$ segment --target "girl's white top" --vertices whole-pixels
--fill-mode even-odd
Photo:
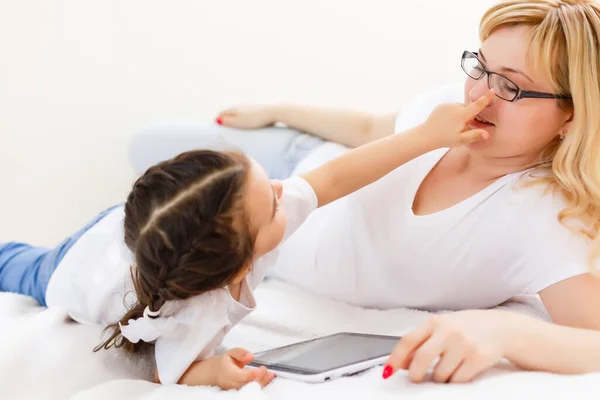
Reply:
[[[242,283],[239,302],[234,300],[226,288],[215,290],[185,300],[169,301],[162,307],[158,318],[151,318],[147,315],[122,326],[122,334],[134,343],[140,340],[155,343],[155,355],[159,378],[162,383],[176,383],[192,362],[210,357],[227,332],[257,306],[252,292],[263,279],[268,268],[276,264],[280,253],[275,249],[257,260]],[[119,321],[136,300],[129,268],[134,264],[133,255],[125,245],[123,231],[124,207],[119,207],[105,217],[83,235],[67,253],[57,268],[49,283],[46,298],[49,307],[62,307],[77,322],[101,324],[105,326]],[[294,177],[283,182],[283,195],[281,201],[287,215],[287,225],[284,240],[294,232],[317,206],[318,202],[312,187],[302,178]]]

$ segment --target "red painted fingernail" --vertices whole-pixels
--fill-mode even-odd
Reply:
[[[388,365],[387,364],[383,370],[383,374],[382,375],[383,379],[387,379],[392,375],[393,371],[393,370],[392,366]]]
[[[220,125],[224,124],[223,123],[223,122],[222,118],[218,117],[220,118],[216,118],[216,123]]]

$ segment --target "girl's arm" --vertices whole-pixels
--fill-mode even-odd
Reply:
[[[438,148],[456,146],[487,138],[488,133],[484,130],[467,130],[469,122],[487,106],[493,98],[494,92],[490,91],[470,105],[454,104],[444,104],[436,108],[425,122],[407,131],[383,138],[355,149],[302,176],[313,188],[317,196],[320,207],[347,195],[374,182],[405,163],[421,155]]]
[[[374,182],[400,166],[417,157],[437,148],[434,142],[421,133],[423,126],[419,126],[405,132],[383,138],[355,149],[341,156],[336,158],[316,169],[301,175],[312,187],[317,195],[319,208]]]

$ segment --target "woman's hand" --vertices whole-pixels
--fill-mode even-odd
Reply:
[[[240,348],[234,348],[221,355],[214,356],[206,360],[193,363],[184,374],[179,383],[193,386],[217,386],[224,390],[239,389],[251,382],[256,381],[263,387],[269,384],[273,379],[275,375],[264,367],[256,369],[244,369],[245,366],[252,361],[254,357],[252,353]]]
[[[456,383],[465,383],[497,364],[505,354],[514,334],[517,330],[521,316],[511,312],[492,310],[470,310],[432,317],[403,337],[394,349],[382,375],[386,379],[399,369],[407,369],[409,378],[414,382],[420,382],[424,380],[429,369],[439,357],[439,360],[433,371],[433,381],[441,383],[449,382]]]
[[[242,129],[257,129],[272,125],[276,122],[274,117],[274,113],[272,107],[262,106],[237,106],[220,112],[215,121],[220,125]]]
[[[436,147],[452,147],[469,144],[476,141],[488,139],[490,134],[484,129],[473,129],[470,125],[474,118],[490,104],[494,97],[494,92],[490,90],[474,102],[467,105],[456,103],[452,103],[442,104],[435,108],[422,126],[426,131],[426,135],[435,142]]]

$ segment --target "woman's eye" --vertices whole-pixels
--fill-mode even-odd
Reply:
[[[501,85],[501,89],[504,91],[514,94],[518,92],[518,89],[516,88],[512,85],[506,82],[502,82]]]

